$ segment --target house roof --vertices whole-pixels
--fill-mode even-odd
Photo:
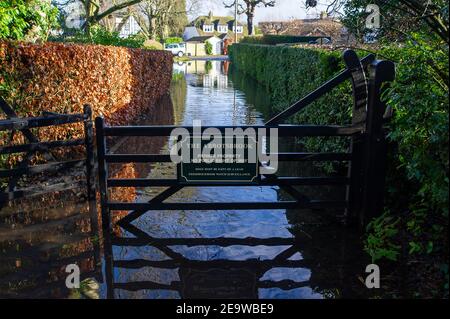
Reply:
[[[183,39],[186,41],[190,41],[192,38],[197,37],[205,37],[209,38],[215,36],[223,40],[227,37],[235,39],[234,38],[234,32],[230,30],[229,29],[227,33],[216,32],[218,31],[210,32],[205,32],[201,29],[200,28],[190,29],[194,27],[187,27],[183,30],[185,30],[183,34]],[[248,35],[247,28],[248,27],[244,27],[244,32],[242,33],[238,33],[238,37],[239,39]]]
[[[287,21],[260,22],[259,25],[263,34],[295,35],[298,36],[324,36],[339,37],[343,32],[343,26],[340,21],[330,18],[317,19],[302,19]]]
[[[193,33],[185,31],[186,38],[185,41],[192,41],[193,38],[207,38],[207,39],[215,36],[223,40],[224,39],[228,37],[229,38],[233,38],[234,40],[234,36],[235,36],[233,31],[229,31],[226,33],[220,33],[216,31],[209,33],[210,32],[207,33],[202,30],[198,28],[197,29],[197,34],[193,36]],[[244,27],[244,32],[239,34],[238,35],[238,39],[239,39],[248,35],[248,33],[246,27]]]
[[[215,16],[210,15],[206,16],[200,16],[191,22],[191,26],[196,26],[197,28],[201,28],[203,24],[227,25],[232,26],[234,23],[234,18],[230,16]],[[237,24],[241,26],[244,25],[238,21]]]
[[[199,40],[204,42],[208,38],[215,36],[223,40],[227,38],[234,37],[233,26],[235,21],[234,17],[230,16],[214,16],[212,14],[205,16],[200,16],[193,20],[190,25],[186,27],[183,36],[184,41],[195,42],[194,38],[203,38]],[[227,25],[229,29],[227,33],[223,33],[215,31],[213,32],[204,32],[202,28],[204,24],[214,24],[217,28],[217,25]],[[243,37],[248,35],[248,31],[247,27],[238,21],[238,26],[243,26],[243,33],[238,34],[239,39]]]
[[[194,37],[200,36],[200,35],[196,27],[191,26],[187,26],[189,27],[186,27],[183,33],[183,40],[186,41]]]

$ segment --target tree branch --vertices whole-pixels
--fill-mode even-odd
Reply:
[[[111,14],[115,12],[123,9],[138,3],[142,2],[144,0],[131,0],[116,5],[111,7],[103,12],[99,14],[94,17],[94,21],[98,22],[99,21]]]

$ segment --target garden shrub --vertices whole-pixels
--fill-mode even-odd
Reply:
[[[246,44],[255,44],[270,45],[285,44],[304,43],[308,43],[312,41],[317,41],[315,40],[322,38],[317,36],[304,36],[282,35],[265,35],[263,36],[248,36],[243,38],[239,43]]]
[[[211,43],[207,41],[205,41],[205,51],[207,55],[212,55],[213,51],[213,48]]]
[[[183,39],[179,37],[168,37],[170,38],[166,38],[164,41],[165,44],[180,43],[184,42],[183,41]]]
[[[144,48],[145,38],[143,35],[138,34],[130,36],[126,38],[121,38],[118,31],[108,31],[105,27],[97,25],[91,28],[89,35],[82,31],[77,31],[74,35],[62,37],[51,37],[50,40],[56,42],[92,44],[123,47],[136,48]]]
[[[143,110],[148,110],[162,96],[168,92],[171,80],[172,66],[172,57],[170,52],[123,48],[108,46],[67,44],[50,42],[40,45],[25,43],[1,41],[0,46],[0,93],[14,108],[20,117],[41,115],[42,111],[49,111],[59,113],[82,113],[84,103],[92,106],[94,116],[103,115],[110,124],[121,124],[128,123],[139,116]],[[60,139],[79,136],[81,131],[69,131],[56,127],[45,129],[47,136],[39,136],[44,139]]]
[[[448,74],[448,46],[444,49],[438,45],[423,45],[418,39],[405,44],[402,48],[386,47],[379,53],[397,62],[397,71],[396,80],[385,92],[384,99],[394,110],[394,116],[390,123],[390,132],[388,137],[395,147],[389,155],[390,166],[387,177],[388,193],[386,204],[390,209],[390,216],[401,216],[403,222],[402,227],[407,236],[407,249],[410,255],[448,254],[448,235],[449,179],[449,118],[448,83],[445,78]],[[379,223],[383,216],[373,222]]]
[[[345,68],[340,52],[336,52],[323,49],[316,49],[261,45],[236,44],[231,46],[230,53],[231,59],[235,67],[264,85],[271,96],[272,104],[272,114],[277,114],[315,89],[336,73]],[[348,82],[341,85],[331,92],[310,105],[305,109],[289,119],[287,123],[317,124],[321,125],[330,124],[349,124],[351,120],[352,99],[351,94],[351,84]],[[346,149],[348,142],[341,138],[306,138],[302,140],[306,148],[311,151],[337,151]]]
[[[25,39],[29,41],[46,40],[52,28],[57,27],[57,16],[58,12],[57,8],[52,5],[50,0],[2,0],[0,3],[0,40],[3,39],[20,40]]]

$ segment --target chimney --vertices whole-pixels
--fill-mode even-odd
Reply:
[[[328,15],[326,11],[322,11],[320,14],[320,19],[325,19],[329,16]]]

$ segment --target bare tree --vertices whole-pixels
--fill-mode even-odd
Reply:
[[[404,25],[411,24],[416,27],[418,23],[424,22],[431,30],[435,34],[447,43],[449,43],[448,2],[446,6],[444,0],[377,0],[375,3],[388,9],[390,15],[397,17],[403,17],[403,19],[400,18],[396,19],[402,23],[407,19],[410,21]],[[328,14],[339,13],[346,5],[352,2],[351,0],[329,0],[326,9]],[[307,9],[316,6],[318,2],[315,0],[303,0]],[[358,3],[362,6],[366,4],[372,3],[372,1],[362,2]]]
[[[326,5],[326,7],[324,11],[326,12],[328,16],[332,16],[336,14],[339,15],[342,8],[346,0],[329,0],[325,3],[320,3],[322,5]],[[316,8],[319,3],[317,0],[304,0],[305,5],[304,7],[307,11],[311,8]]]
[[[275,7],[275,0],[242,0],[243,4],[238,1],[240,0],[234,0],[231,4],[224,3],[225,8],[233,8],[236,4],[238,7],[238,13],[241,14],[245,13],[247,17],[247,23],[248,31],[249,35],[253,35],[253,22],[256,8],[261,6],[268,7]],[[237,20],[235,23],[237,24]]]
[[[179,19],[182,21],[181,17],[185,17],[188,13],[192,12],[197,5],[199,0],[190,0],[186,6],[186,1],[162,0],[143,0],[131,14],[135,17],[142,29],[145,36],[151,39],[155,39],[158,37],[163,38],[167,36],[171,27],[174,27],[174,23]]]
[[[84,28],[87,34],[88,32],[89,34],[91,26],[99,23],[103,19],[116,12],[139,3],[143,0],[82,0],[84,5],[85,13],[85,21]]]

